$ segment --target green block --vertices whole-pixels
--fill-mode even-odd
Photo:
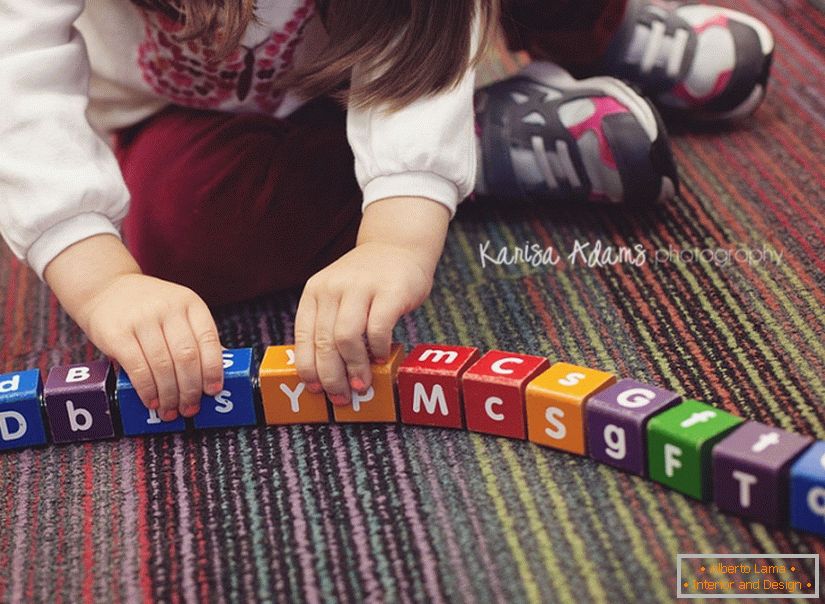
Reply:
[[[711,451],[714,445],[735,427],[742,423],[743,419],[701,402],[689,399],[680,404],[652,417],[647,424],[648,464],[650,478],[678,491],[700,500],[707,500],[711,493]]]

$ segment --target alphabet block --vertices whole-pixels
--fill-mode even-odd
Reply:
[[[117,397],[121,423],[124,435],[133,436],[184,431],[186,427],[185,419],[179,416],[174,421],[162,421],[156,410],[150,410],[144,405],[125,371],[121,369],[118,375],[117,386]]]
[[[587,402],[585,410],[585,420],[589,454],[598,461],[644,477],[647,473],[646,446],[646,424],[652,416],[678,403],[682,399],[677,393],[626,378],[591,396]]]
[[[329,416],[327,402],[323,393],[314,394],[305,389],[305,383],[300,380],[295,365],[294,346],[290,345],[268,346],[261,364],[259,374],[261,394],[265,420],[267,424],[274,425],[325,423],[329,422]]]
[[[362,423],[393,422],[397,421],[397,415],[395,391],[395,380],[403,354],[403,346],[399,344],[392,345],[390,354],[386,362],[382,364],[372,364],[373,384],[363,396],[352,392],[352,404],[339,407],[333,405],[333,412],[336,423]]]
[[[467,428],[472,431],[526,440],[526,421],[524,397],[526,384],[550,365],[546,358],[494,350],[486,353],[464,373],[461,379]]]
[[[62,443],[106,439],[115,437],[115,432],[110,403],[114,385],[113,372],[109,361],[96,361],[89,363],[53,367],[48,374],[44,390],[45,405],[53,442]]]
[[[237,426],[248,426],[257,424],[254,391],[253,364],[253,352],[251,348],[223,350],[224,388],[215,398],[204,395],[201,400],[201,409],[193,418],[195,429]]]
[[[14,449],[45,444],[47,440],[41,407],[42,385],[39,370],[30,370],[0,375],[0,450]]]
[[[790,468],[790,522],[792,527],[825,536],[825,441],[816,441]]]
[[[737,428],[715,445],[712,451],[713,473],[713,494],[716,505],[723,510],[770,525],[777,525],[787,517],[788,470],[793,460],[813,443],[813,439],[752,421],[748,421]]]
[[[734,428],[744,421],[740,418],[701,402],[689,399],[651,418],[648,423],[647,433],[648,443],[648,466],[651,479],[699,500],[705,500],[709,497],[711,485],[711,448]]]
[[[526,390],[526,408],[529,440],[538,444],[582,455],[586,453],[584,417],[584,408],[586,400],[592,395],[615,382],[615,376],[610,373],[566,363],[556,363],[539,375],[528,384]]]
[[[461,387],[461,377],[464,372],[479,356],[479,350],[473,347],[449,346],[434,344],[418,344],[401,364],[398,371],[398,387],[402,422],[406,424],[455,428],[462,428],[464,424],[462,406]]]

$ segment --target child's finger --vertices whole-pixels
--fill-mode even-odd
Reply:
[[[374,299],[370,308],[367,326],[367,335],[371,353],[376,360],[384,360],[389,358],[391,347],[393,329],[403,311],[399,304],[391,298],[380,294]]]
[[[348,292],[343,297],[339,306],[334,328],[334,334],[336,346],[345,366],[351,389],[362,392],[369,388],[372,379],[369,362],[369,358],[364,338],[370,302],[370,296],[361,292]]]
[[[160,418],[166,421],[170,421],[176,418],[179,401],[177,381],[174,370],[174,364],[162,331],[159,325],[153,325],[142,328],[137,334],[143,354],[148,361],[158,391]]]
[[[305,291],[300,300],[296,313],[294,334],[295,348],[295,361],[296,369],[301,380],[306,383],[308,390],[319,394],[322,390],[316,369],[314,344],[315,334],[315,325],[317,310],[317,303],[314,297]]]
[[[187,312],[190,325],[199,349],[202,376],[203,380],[202,388],[205,393],[211,396],[216,396],[223,388],[223,380],[224,376],[223,367],[222,349],[216,325],[212,316],[205,304],[201,302],[191,305]]]
[[[159,406],[158,393],[150,367],[136,338],[131,334],[128,339],[118,342],[116,359],[128,376],[137,394],[147,408],[157,410]]]
[[[334,331],[338,310],[339,300],[331,296],[323,296],[318,301],[318,308],[315,323],[315,360],[318,376],[331,401],[336,405],[347,405],[351,399],[351,391],[347,381],[345,366],[336,346],[334,336]]]
[[[163,333],[173,360],[175,377],[178,385],[179,405],[179,413],[188,417],[194,415],[199,408],[203,382],[201,371],[201,361],[198,346],[187,319],[184,315],[176,313],[166,319],[163,325]]]

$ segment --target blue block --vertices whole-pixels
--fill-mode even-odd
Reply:
[[[800,456],[790,469],[790,523],[796,529],[825,535],[825,441],[817,441]]]
[[[124,434],[128,436],[133,436],[184,431],[186,427],[184,418],[180,417],[168,422],[161,420],[156,411],[147,409],[137,394],[127,374],[121,369],[118,376],[117,387],[117,395],[121,421]]]
[[[41,406],[41,397],[43,388],[39,370],[37,369],[0,375],[0,450],[30,447],[45,444],[47,439]]]
[[[223,352],[224,382],[224,390],[215,397],[202,396],[201,408],[198,414],[194,416],[194,424],[196,429],[255,425],[257,421],[255,405],[253,382],[253,352],[251,348],[229,349]]]

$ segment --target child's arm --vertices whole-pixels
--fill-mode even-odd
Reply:
[[[75,318],[97,346],[124,366],[136,383],[137,391],[145,402],[156,401],[167,411],[191,403],[188,414],[196,409],[202,388],[214,392],[222,381],[222,362],[215,327],[202,302],[183,288],[143,276],[119,239],[117,225],[127,213],[129,194],[112,151],[94,131],[86,119],[90,68],[83,41],[73,24],[83,9],[85,0],[0,0],[0,232],[16,256],[47,280],[70,315]]]
[[[119,363],[129,375],[139,396],[150,408],[159,409],[162,419],[174,419],[175,411],[189,417],[197,412],[202,391],[212,395],[221,391],[223,382],[222,353],[215,324],[205,303],[188,288],[141,274],[137,264],[120,240],[112,235],[104,234],[91,237],[70,246],[50,262],[45,269],[45,278],[65,309],[98,348]]]
[[[473,104],[475,70],[472,66],[451,89],[421,98],[394,112],[380,106],[365,108],[349,105],[346,130],[355,159],[355,174],[362,189],[364,213],[356,248],[311,278],[299,303],[295,329],[297,370],[308,389],[320,392],[323,387],[336,405],[350,402],[351,390],[362,391],[370,386],[372,378],[363,337],[365,333],[374,358],[387,357],[393,328],[401,315],[418,307],[425,300],[431,289],[435,268],[442,251],[448,224],[459,202],[473,191],[476,166],[476,143]],[[477,21],[468,53],[474,58],[479,44],[479,25]],[[352,71],[353,84],[370,75],[358,65]]]
[[[400,316],[418,307],[429,295],[436,266],[444,245],[450,213],[444,205],[423,198],[399,197],[377,201],[366,208],[359,231],[356,248],[312,277],[307,283],[298,308],[295,327],[296,365],[302,379],[312,391],[326,390],[334,404],[344,404],[350,401],[350,389],[362,391],[369,387],[372,379],[367,350],[363,337],[365,333],[374,359],[388,358],[390,350],[392,331]]]

